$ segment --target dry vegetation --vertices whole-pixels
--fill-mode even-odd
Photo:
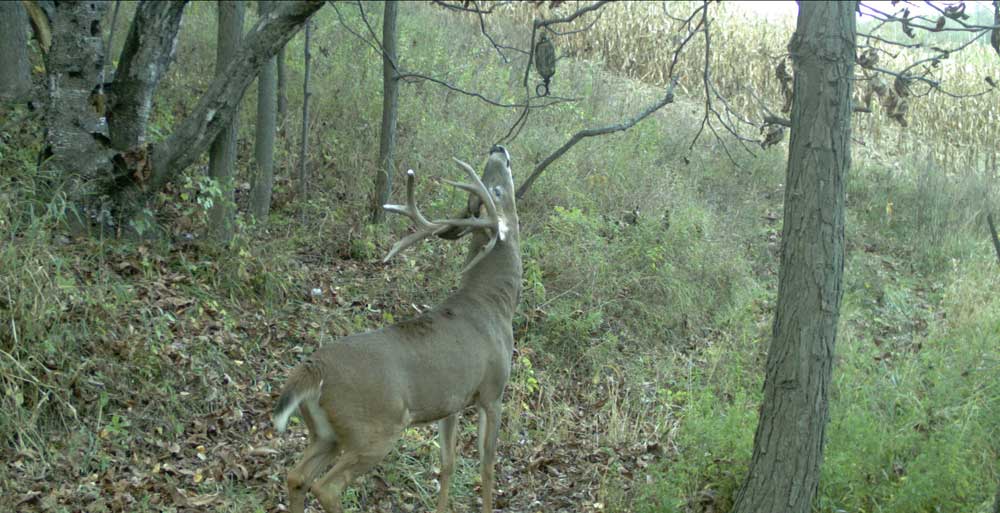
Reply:
[[[861,155],[889,161],[918,152],[940,164],[944,171],[970,172],[988,166],[995,174],[1000,143],[1000,105],[994,94],[969,98],[955,98],[916,84],[909,102],[906,128],[886,122],[885,106],[875,99],[872,113],[856,117],[855,136]],[[678,30],[700,2],[615,2],[605,7],[595,23],[592,16],[579,19],[564,31],[592,28],[557,39],[561,56],[598,60],[624,75],[651,84],[664,86],[670,78],[666,76],[675,46],[686,34]],[[711,5],[710,69],[715,92],[729,102],[734,109],[759,126],[765,113],[758,108],[761,99],[771,112],[778,113],[784,101],[775,68],[786,59],[788,39],[794,30],[794,16],[769,20],[748,14],[739,8],[725,3]],[[949,92],[959,95],[981,93],[995,88],[987,80],[1000,85],[997,56],[985,38],[944,62],[935,74]],[[702,97],[706,40],[698,35],[679,60],[680,90],[687,97]],[[885,51],[880,54],[880,67],[899,70],[932,53],[928,49],[903,51],[883,43],[872,43]],[[908,43],[922,42],[926,46],[957,46],[951,35],[917,32],[917,39],[908,38],[897,32],[894,39]],[[529,22],[540,10],[528,4],[514,4],[510,14],[516,21]],[[859,103],[874,83],[887,80],[870,74],[859,77],[857,96]],[[564,2],[558,12],[569,12],[586,2]],[[861,20],[859,30],[864,31],[875,23]],[[755,137],[752,127],[742,126],[747,136]]]

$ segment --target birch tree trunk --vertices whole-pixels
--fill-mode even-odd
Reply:
[[[784,204],[783,243],[776,314],[766,368],[764,395],[749,473],[738,493],[733,511],[737,513],[809,513],[818,487],[828,413],[829,392],[842,289],[844,258],[845,183],[850,169],[851,95],[856,44],[855,1],[833,2],[800,2],[796,31],[789,45],[795,73],[790,142]]]
[[[251,189],[250,212],[260,222],[264,221],[268,216],[272,195],[274,168],[274,150],[277,108],[276,83],[276,59],[273,57],[264,63],[258,76],[258,92],[255,134],[255,154],[256,168]],[[265,17],[273,11],[274,3],[270,0],[258,0],[258,9],[261,17]]]
[[[232,118],[217,136],[211,147],[209,163],[209,176],[213,178],[221,189],[221,194],[216,197],[209,212],[209,231],[212,238],[219,242],[228,242],[233,237],[235,225],[234,175],[238,129],[238,104],[242,98],[236,98],[237,106]],[[241,44],[245,9],[243,0],[226,0],[217,2],[218,14],[218,31],[217,54],[215,72],[216,78],[225,73],[227,66],[234,58]]]
[[[87,224],[97,221],[107,226],[108,211],[100,195],[102,181],[110,174],[102,140],[107,140],[107,125],[92,94],[99,79],[99,74],[104,58],[103,30],[102,22],[111,2],[94,0],[86,2],[59,2],[55,7],[52,23],[52,41],[46,64],[47,74],[48,105],[46,110],[45,165],[57,169],[66,180],[64,184],[68,197],[77,204],[79,219],[70,219]]]
[[[29,96],[32,84],[27,49],[27,31],[29,27],[28,20],[25,10],[20,2],[0,2],[0,71],[0,101],[9,101],[16,102],[24,100]]]
[[[395,149],[398,103],[398,77],[394,66],[397,61],[398,32],[397,30],[398,0],[387,0],[384,5],[383,30],[383,102],[379,152],[379,168],[376,173],[375,185],[370,214],[371,223],[382,223],[385,218],[384,205],[389,202],[394,174],[394,155]]]

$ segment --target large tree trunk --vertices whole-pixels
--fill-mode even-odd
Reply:
[[[186,0],[143,2],[139,4],[122,51],[118,69],[110,92],[111,103],[108,117],[112,149],[125,151],[145,143],[147,125],[152,108],[152,100],[157,86],[174,58],[180,23]]]
[[[209,230],[212,238],[220,242],[227,242],[232,238],[235,226],[234,186],[233,179],[237,153],[238,119],[239,103],[242,98],[242,93],[235,101],[235,111],[229,122],[217,136],[211,147],[209,163],[209,174],[217,183],[221,190],[221,196],[217,197],[209,211]],[[225,0],[217,2],[218,16],[218,35],[215,74],[217,79],[227,71],[227,67],[241,46],[245,10],[243,0]]]
[[[375,185],[370,214],[370,218],[373,223],[382,223],[386,217],[383,207],[389,201],[394,173],[394,155],[395,149],[398,103],[398,79],[396,70],[398,33],[397,28],[398,0],[387,0],[384,5],[383,30],[383,103],[379,153],[379,168],[376,173]]]
[[[107,218],[100,202],[100,179],[108,177],[110,171],[102,142],[107,139],[107,126],[93,94],[104,59],[103,28],[101,24],[111,2],[93,0],[85,2],[60,2],[56,5],[52,22],[52,47],[47,56],[47,82],[49,99],[46,114],[46,154],[49,158],[45,164],[59,170],[66,179],[65,190],[70,198],[77,201],[81,213],[92,220]]]
[[[850,167],[851,97],[855,51],[855,1],[834,2],[801,2],[796,31],[789,45],[795,71],[791,134],[784,207],[783,244],[776,315],[768,357],[764,394],[749,473],[736,498],[735,513],[808,513],[817,491],[823,454],[824,432],[828,419],[829,389],[841,299],[844,258],[844,225],[845,183]]]
[[[255,151],[256,169],[251,190],[250,212],[259,221],[264,221],[268,216],[272,193],[274,164],[273,160],[276,124],[277,99],[276,94],[276,60],[273,56],[262,67],[258,77],[258,92],[255,134]],[[258,0],[259,15],[264,18],[273,10],[274,4],[271,0]]]
[[[31,90],[30,64],[28,59],[27,42],[28,19],[25,10],[20,2],[0,2],[0,71],[0,101],[21,101],[27,98]]]

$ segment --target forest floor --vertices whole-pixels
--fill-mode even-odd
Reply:
[[[183,375],[191,388],[172,391],[183,405],[213,404],[205,413],[175,419],[174,432],[166,432],[149,407],[157,397],[124,395],[121,387],[95,382],[84,376],[101,372],[144,348],[123,339],[93,346],[89,368],[76,379],[87,381],[90,387],[71,385],[76,400],[88,405],[120,400],[125,410],[112,416],[95,415],[73,419],[66,412],[61,419],[69,436],[80,438],[66,444],[72,450],[41,455],[27,442],[6,463],[4,511],[246,511],[247,506],[260,511],[285,511],[284,476],[307,445],[305,425],[294,421],[290,434],[278,435],[271,424],[271,410],[288,369],[303,356],[303,346],[317,342],[295,335],[319,327],[294,310],[281,317],[262,318],[258,311],[233,309],[222,315],[208,307],[198,318],[185,315],[206,302],[192,293],[192,275],[176,272],[178,260],[198,258],[196,247],[180,248],[158,255],[142,244],[131,251],[103,261],[100,267],[130,283],[138,303],[180,321],[171,325],[172,342],[159,348],[154,358]],[[549,393],[557,397],[563,420],[560,433],[541,438],[531,436],[539,427],[532,412],[543,405],[529,405],[519,413],[525,432],[502,436],[498,451],[496,507],[506,511],[601,511],[606,508],[597,492],[613,473],[627,495],[631,481],[647,479],[646,467],[665,458],[669,451],[648,424],[634,427],[649,434],[648,441],[617,445],[602,437],[601,419],[593,414],[609,396],[580,391],[593,385],[568,379]],[[436,427],[427,426],[409,429],[395,451],[351,493],[361,511],[407,512],[421,509],[413,504],[437,493]],[[329,293],[346,282],[367,283],[385,281],[386,265],[303,255],[303,276],[327,292],[303,307],[340,308],[376,318],[388,305],[364,296],[355,298]],[[206,379],[190,349],[191,344],[208,344],[234,362],[231,370]],[[459,451],[466,467],[476,466],[475,410],[470,408],[460,430]],[[478,482],[459,484],[454,491],[454,511],[478,511]],[[400,459],[411,460],[405,482],[386,477],[386,467],[400,466]],[[64,239],[62,251],[90,253],[93,241]],[[114,321],[127,327],[150,322],[140,307],[134,319],[125,314]],[[120,395],[92,394],[93,387]],[[79,269],[82,274],[100,274],[98,269]]]

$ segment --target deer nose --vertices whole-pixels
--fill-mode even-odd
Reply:
[[[503,145],[496,144],[491,147],[490,151],[490,155],[500,152],[504,154],[508,168],[510,164],[510,156],[508,151]]]

